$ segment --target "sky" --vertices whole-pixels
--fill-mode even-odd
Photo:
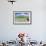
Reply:
[[[19,12],[14,14],[17,16],[29,16],[29,12],[25,13],[27,12]]]

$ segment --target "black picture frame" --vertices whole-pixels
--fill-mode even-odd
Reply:
[[[32,11],[13,11],[13,24],[16,25],[23,25],[24,23],[24,25],[28,24],[32,24]]]

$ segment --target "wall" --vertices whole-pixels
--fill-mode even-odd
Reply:
[[[46,36],[45,38],[46,32],[45,34],[46,30],[45,32],[46,29],[45,26],[46,28],[46,23],[45,18],[46,20],[45,16],[46,18],[45,14],[46,16],[45,9],[44,5],[45,5],[43,2],[43,0],[16,0],[16,4],[15,2],[13,5],[9,2],[6,0],[0,0],[0,40],[12,40],[10,39],[15,40],[15,38],[16,38],[18,33],[21,32],[25,32],[31,34],[31,38],[34,40],[40,41],[41,40],[46,40]],[[25,11],[24,10],[26,11],[31,10],[32,12],[32,25],[14,25],[13,22],[13,11],[20,11],[18,10],[22,11],[21,10]]]

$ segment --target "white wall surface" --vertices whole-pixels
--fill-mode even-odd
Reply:
[[[45,11],[46,13],[45,6],[45,2],[44,4],[45,0],[16,0],[16,4],[15,2],[13,5],[9,2],[6,0],[0,0],[0,41],[3,40],[15,40],[15,38],[16,38],[18,33],[21,32],[25,32],[31,34],[31,38],[34,40],[40,41],[41,40],[46,40],[46,15]],[[32,11],[32,25],[14,25],[13,22],[13,11],[20,11],[18,10],[23,11],[30,11],[28,10]]]

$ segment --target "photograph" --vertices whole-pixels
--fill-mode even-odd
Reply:
[[[13,24],[32,24],[32,12],[30,11],[14,11],[13,14]]]

